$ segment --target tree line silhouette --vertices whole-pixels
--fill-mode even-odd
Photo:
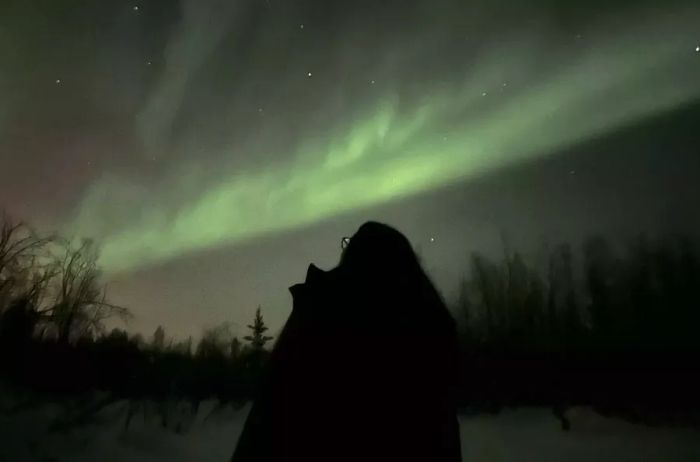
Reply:
[[[577,254],[568,244],[545,251],[539,266],[528,264],[519,253],[507,251],[499,262],[476,255],[471,256],[469,276],[463,279],[456,312],[460,315],[462,351],[462,405],[496,408],[506,405],[551,405],[566,430],[569,426],[563,410],[573,405],[590,405],[601,413],[649,423],[698,424],[700,377],[700,336],[697,331],[700,324],[700,264],[694,239],[680,237],[650,238],[642,236],[633,240],[622,253],[601,236],[588,239]]]
[[[104,322],[115,317],[126,320],[133,316],[128,309],[108,302],[97,262],[98,256],[96,245],[88,240],[72,242],[54,236],[42,237],[25,224],[13,221],[5,213],[0,219],[0,379],[5,386],[11,386],[18,392],[31,391],[30,403],[42,396],[49,400],[74,398],[97,392],[105,392],[107,396],[97,408],[122,399],[132,402],[127,420],[146,402],[155,402],[165,425],[167,420],[167,405],[182,401],[190,403],[194,411],[204,399],[214,399],[223,403],[242,403],[252,395],[268,353],[266,347],[272,337],[265,335],[267,329],[259,307],[244,342],[232,335],[230,323],[205,329],[195,346],[191,337],[183,341],[167,340],[163,327],[158,327],[149,340],[118,328],[107,331]]]
[[[700,350],[698,291],[700,284],[700,266],[694,240],[679,238],[655,239],[639,237],[622,253],[601,237],[588,239],[578,252],[566,244],[544,251],[538,265],[528,263],[520,253],[507,251],[500,261],[473,254],[453,311],[460,325],[461,365],[460,401],[464,411],[496,410],[505,405],[537,405],[553,407],[565,430],[570,425],[563,414],[567,406],[590,405],[600,412],[653,423],[695,423],[700,375],[697,361]],[[269,336],[259,307],[244,339],[233,336],[230,323],[205,330],[195,346],[191,337],[183,341],[170,340],[160,326],[149,340],[117,328],[107,331],[104,322],[112,318],[130,319],[130,310],[108,302],[100,276],[97,248],[92,241],[71,242],[54,236],[40,236],[29,227],[2,214],[0,225],[0,379],[5,385],[53,399],[100,393],[105,396],[84,413],[121,399],[130,402],[126,423],[154,402],[163,425],[168,425],[173,403],[187,403],[194,415],[203,400],[213,399],[220,403],[244,403],[254,395],[273,338]]]

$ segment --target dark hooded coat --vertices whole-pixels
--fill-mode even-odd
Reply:
[[[438,294],[421,268],[407,239],[393,228],[377,223],[366,223],[352,238],[338,266],[326,273],[311,264],[304,283],[291,287],[293,310],[272,352],[265,377],[247,420],[232,460],[236,462],[318,461],[331,462],[347,461],[454,462],[461,460],[454,394],[457,371],[457,344],[455,323]]]

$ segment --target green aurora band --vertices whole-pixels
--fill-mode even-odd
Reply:
[[[679,71],[688,60],[700,60],[684,29],[656,25],[640,40],[640,33],[612,34],[573,53],[542,78],[531,79],[525,84],[507,84],[509,76],[527,75],[534,68],[532,44],[509,49],[490,49],[490,58],[477,62],[470,74],[422,93],[426,96],[410,99],[389,91],[350,123],[342,124],[324,140],[316,138],[291,152],[286,163],[233,174],[176,207],[167,207],[145,191],[129,191],[129,184],[113,178],[97,181],[87,193],[70,228],[84,235],[97,236],[102,245],[101,263],[108,272],[128,271],[201,250],[240,243],[256,236],[302,227],[344,213],[360,210],[474,178],[517,163],[534,160],[657,114],[691,103],[700,96],[700,64],[694,76]],[[99,231],[99,224],[110,220],[112,206],[118,208],[126,196],[137,211],[128,222],[110,231]]]

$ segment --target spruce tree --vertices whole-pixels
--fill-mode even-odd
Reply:
[[[252,335],[246,336],[243,338],[249,342],[253,351],[260,351],[264,350],[265,344],[269,341],[273,339],[273,337],[264,335],[268,328],[265,324],[261,312],[261,308],[258,306],[253,323],[253,324],[246,326],[252,331]]]

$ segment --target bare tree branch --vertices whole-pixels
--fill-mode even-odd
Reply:
[[[98,253],[93,241],[83,240],[77,247],[69,242],[63,243],[62,255],[57,259],[58,272],[54,302],[49,309],[42,312],[48,318],[55,329],[60,341],[68,342],[70,338],[82,335],[91,335],[103,331],[103,324],[107,320],[115,317],[126,321],[131,315],[129,309],[107,302],[105,290],[100,281],[100,273],[97,263]]]

